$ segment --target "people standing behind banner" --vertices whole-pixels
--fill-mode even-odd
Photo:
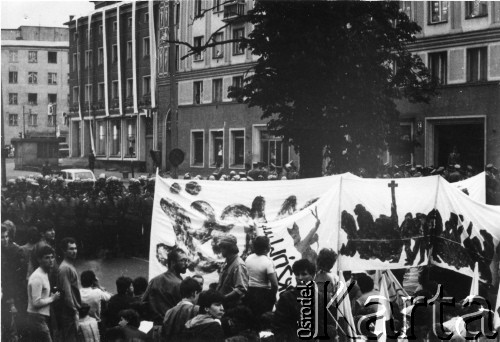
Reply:
[[[120,319],[119,312],[126,309],[131,309],[134,301],[133,294],[134,290],[133,286],[133,282],[131,278],[122,276],[117,279],[116,282],[117,294],[113,295],[110,299],[108,303],[107,309],[103,313],[102,318],[104,322],[104,325],[107,329],[117,325]]]
[[[225,262],[220,273],[217,289],[224,297],[224,305],[226,309],[232,308],[241,303],[243,298],[246,296],[248,289],[248,272],[244,261],[238,255],[239,251],[237,244],[237,240],[235,236],[230,234],[227,234],[219,238],[218,244],[222,257],[225,258]]]
[[[80,291],[81,299],[82,303],[89,305],[89,310],[88,315],[94,318],[97,322],[101,322],[101,302],[108,302],[112,295],[99,285],[99,281],[95,274],[92,270],[87,270],[82,272],[80,277],[81,287]]]
[[[337,276],[333,277],[330,273],[337,259],[337,253],[333,249],[329,248],[322,248],[319,252],[316,262],[316,266],[317,270],[314,280],[318,287],[318,291],[326,296],[328,303],[336,291],[338,280]],[[325,294],[325,288],[324,284],[328,282],[327,288]]]
[[[268,237],[264,236],[259,236],[254,239],[253,246],[254,253],[249,255],[245,261],[246,267],[248,271],[248,292],[244,302],[252,311],[257,321],[262,314],[273,309],[276,298],[276,294],[278,290],[278,282],[275,267],[273,262],[268,256],[270,249],[270,242]]]
[[[181,339],[181,334],[187,321],[195,317],[199,311],[199,307],[197,303],[200,292],[203,290],[198,281],[191,277],[187,277],[180,283],[180,289],[182,300],[174,307],[168,310],[165,315],[162,327],[162,336],[167,341],[175,341]]]
[[[174,249],[168,253],[167,260],[168,270],[152,279],[149,284],[143,296],[142,301],[144,304],[147,318],[153,321],[155,325],[161,325],[163,321],[166,312],[177,304],[181,300],[180,285],[183,279],[181,275],[186,272],[189,260],[187,255],[181,249]]]
[[[61,248],[64,258],[60,266],[59,265],[57,287],[61,292],[61,299],[54,308],[56,315],[58,335],[58,341],[72,342],[77,340],[77,331],[79,316],[78,310],[81,304],[81,298],[79,288],[79,277],[74,265],[77,255],[77,248],[76,241],[70,237],[66,237],[61,242]]]
[[[30,323],[29,333],[30,332],[29,338],[33,341],[51,342],[52,338],[49,327],[51,314],[50,305],[59,299],[61,295],[59,291],[53,292],[50,285],[48,275],[55,265],[55,251],[49,246],[44,246],[37,251],[37,258],[39,266],[28,279],[28,305],[27,310]]]

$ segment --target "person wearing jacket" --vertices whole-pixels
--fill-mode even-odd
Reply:
[[[224,308],[223,306],[224,296],[218,292],[213,290],[208,290],[200,293],[198,300],[199,310],[199,314],[190,320],[185,325],[185,329],[182,340],[188,342],[200,342],[204,341],[219,342],[224,342],[224,334],[220,320],[224,314]]]

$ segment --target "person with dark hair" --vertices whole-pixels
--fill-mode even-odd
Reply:
[[[353,316],[357,316],[362,315],[376,311],[376,306],[365,307],[365,303],[369,296],[377,295],[381,294],[378,291],[374,290],[374,282],[372,278],[368,274],[364,273],[359,273],[361,274],[356,275],[355,279],[360,290],[361,294],[356,300],[353,310]]]
[[[70,342],[77,340],[77,329],[79,317],[78,313],[81,303],[81,299],[79,289],[79,277],[74,265],[77,255],[77,245],[75,239],[68,237],[61,240],[61,248],[64,258],[59,268],[57,278],[57,286],[61,292],[61,301],[59,301],[54,309],[55,310],[58,327],[59,340]]]
[[[199,308],[196,304],[200,293],[202,289],[198,281],[191,277],[187,277],[180,283],[180,289],[182,300],[174,307],[168,310],[166,314],[163,323],[162,334],[166,341],[170,340],[174,341],[179,338],[186,322],[196,316],[199,312]]]
[[[313,279],[316,272],[315,265],[307,259],[300,259],[293,264],[292,269],[296,279],[297,287],[290,286],[281,294],[277,303],[272,326],[277,342],[282,341],[299,341],[298,332],[298,327],[297,322],[299,321],[301,313],[301,302],[297,301],[298,297],[302,297],[300,291],[307,288],[311,289]],[[319,331],[323,331],[323,323],[321,319],[319,323]],[[318,299],[321,304],[323,301],[323,296],[318,293]]]
[[[183,334],[183,340],[190,342],[202,342],[207,341],[220,342],[224,341],[224,334],[220,320],[224,314],[223,302],[225,298],[221,293],[211,290],[201,292],[198,298],[199,314],[190,320],[186,322]]]
[[[148,335],[138,329],[140,325],[140,319],[139,315],[135,310],[131,309],[126,309],[122,310],[118,313],[119,318],[119,322],[117,327],[113,327],[106,332],[106,341],[112,341],[135,342],[144,342],[149,341]]]
[[[318,291],[327,296],[328,302],[332,297],[334,293],[338,280],[333,278],[330,274],[331,270],[335,263],[337,259],[337,253],[333,249],[329,248],[322,248],[319,252],[316,262],[317,270],[314,280],[318,287]],[[329,282],[327,286],[327,292],[325,293],[324,283]]]
[[[146,290],[148,285],[148,282],[146,278],[142,277],[136,277],[133,281],[134,293],[134,297],[138,298],[138,299],[142,298],[142,297]]]
[[[32,253],[34,249],[37,244],[41,239],[41,237],[37,227],[33,226],[32,226],[28,228],[27,233],[27,243],[23,245],[20,247],[24,255],[24,257],[27,262],[27,268],[28,272],[33,269],[33,266],[31,261],[32,257]],[[27,276],[27,280],[29,277],[31,273]]]
[[[198,281],[200,285],[200,286],[203,290],[204,280],[204,279],[202,275],[198,274],[195,274],[191,277],[194,279]]]
[[[89,316],[95,318],[97,322],[101,322],[101,302],[108,302],[112,295],[99,285],[99,281],[95,274],[92,270],[87,270],[82,272],[80,277],[81,287],[80,292],[82,303],[88,304],[90,308],[89,312]]]
[[[117,294],[112,296],[109,300],[107,310],[103,314],[103,319],[106,327],[110,328],[117,325],[120,319],[119,312],[131,308],[134,300],[133,295],[134,288],[133,287],[133,281],[131,278],[122,276],[116,280]]]
[[[30,340],[39,341],[46,341],[51,342],[52,339],[49,328],[50,322],[50,305],[60,298],[60,292],[51,292],[48,274],[55,264],[55,252],[50,246],[44,246],[38,250],[37,256],[39,267],[30,275],[28,282],[28,306],[27,311],[30,324]]]
[[[255,319],[256,317],[249,307],[243,305],[239,305],[234,308],[227,311],[223,319],[226,319],[227,324],[223,323],[222,325],[225,332],[225,336],[230,336],[224,341],[229,342],[237,342],[242,341],[255,342],[260,341],[259,334],[256,329]]]
[[[257,318],[261,316],[264,312],[272,311],[274,305],[276,301],[276,295],[278,288],[278,282],[274,264],[272,260],[267,255],[270,250],[270,242],[268,237],[264,236],[259,236],[254,239],[253,245],[254,253],[249,255],[245,261],[248,272],[249,279],[247,296],[245,298],[245,303],[252,311]]]
[[[98,327],[98,324],[97,320],[89,315],[89,312],[91,308],[87,303],[83,303],[79,309],[78,336],[78,342],[100,342],[100,335]]]
[[[224,297],[224,303],[225,307],[230,308],[234,307],[239,304],[248,291],[248,275],[247,268],[244,261],[238,255],[239,251],[236,237],[230,234],[227,234],[218,239],[218,247],[221,252],[221,254],[225,259],[220,276],[217,289]]]
[[[152,279],[149,284],[143,296],[142,301],[147,311],[147,317],[154,322],[155,325],[161,325],[163,321],[166,312],[177,304],[182,298],[180,292],[180,285],[182,281],[182,275],[186,272],[189,260],[189,258],[183,250],[176,248],[169,252],[167,258],[168,270]]]
[[[38,267],[36,254],[38,249],[44,246],[49,246],[55,250],[56,249],[55,242],[55,227],[52,221],[48,220],[45,220],[37,222],[36,226],[40,234],[40,239],[35,245],[31,254],[31,259],[28,265],[28,278],[34,270]],[[57,273],[58,267],[57,254],[56,256],[56,263],[54,268],[51,274],[49,274],[49,280],[52,286],[56,286],[57,282]]]

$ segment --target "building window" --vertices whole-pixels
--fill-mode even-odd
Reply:
[[[481,1],[477,0],[475,1],[465,1],[465,11],[466,19],[470,19],[479,17],[483,17],[488,15],[488,3],[484,1]]]
[[[28,62],[31,63],[37,63],[37,51],[28,51]]]
[[[48,63],[53,64],[57,64],[57,52],[53,51],[48,51]]]
[[[132,17],[128,17],[127,20],[127,24],[128,28],[132,29]]]
[[[110,122],[111,132],[111,146],[110,155],[113,156],[120,156],[121,154],[121,121],[119,120],[114,120]]]
[[[18,126],[18,114],[9,114],[9,126]]]
[[[48,73],[48,84],[52,84],[53,85],[57,84],[57,73]]]
[[[99,36],[102,36],[103,32],[103,26],[101,25],[100,24],[98,30]]]
[[[92,102],[92,85],[88,84],[86,85],[85,86],[85,102]]]
[[[434,23],[438,23],[447,22],[448,20],[448,1],[431,1],[427,4],[429,4],[429,23],[434,24]]]
[[[143,39],[143,57],[146,57],[150,55],[150,39],[151,38],[147,37]]]
[[[210,131],[210,166],[213,167],[217,167],[217,168],[222,166],[224,162],[224,144],[223,131],[222,130],[218,131]]]
[[[217,103],[221,103],[222,101],[222,86],[223,82],[222,79],[214,79],[212,82],[212,96],[213,94],[212,102]]]
[[[96,155],[105,156],[106,154],[107,135],[106,132],[106,122],[104,121],[98,121],[96,127],[97,132],[96,133],[97,138],[96,145]]]
[[[126,121],[127,129],[127,149],[125,152],[125,157],[133,158],[136,157],[136,137],[137,133],[136,126],[136,119],[130,119]]]
[[[78,103],[79,101],[79,87],[73,87],[73,93],[72,100],[73,98],[73,103]]]
[[[270,134],[266,131],[261,131],[261,150],[260,161],[267,165],[284,166],[288,161],[288,149],[282,142],[281,138],[274,136]]]
[[[48,115],[47,118],[47,125],[51,127],[55,127],[57,124],[57,116],[55,115]]]
[[[243,86],[243,76],[234,76],[232,79],[232,86],[238,88],[242,88]]]
[[[37,105],[37,94],[35,93],[29,93],[28,96],[28,104],[31,105]]]
[[[487,73],[487,47],[483,47],[479,48],[467,49],[467,82],[486,81],[487,77],[486,73]]]
[[[215,12],[218,12],[222,10],[221,4],[221,0],[214,0],[214,5],[213,7]]]
[[[73,70],[74,72],[78,70],[78,57],[77,53],[74,53],[73,56]]]
[[[196,81],[198,82],[193,82],[193,100],[194,104],[201,104],[203,96],[203,81]]]
[[[57,104],[57,94],[48,94],[48,100],[49,104]]]
[[[104,61],[104,54],[102,46],[101,48],[98,48],[98,65],[103,65]]]
[[[28,120],[28,125],[31,126],[37,126],[37,114],[32,114],[34,113],[30,114],[29,113]]]
[[[13,63],[17,63],[18,61],[18,51],[16,51],[10,50],[9,53],[9,62]]]
[[[412,14],[411,1],[402,1],[400,2],[402,11],[407,15],[410,20],[412,20]]]
[[[131,60],[132,58],[132,41],[128,41],[127,44],[127,60]]]
[[[131,78],[129,79],[127,79],[126,95],[128,99],[129,98],[133,96],[133,79]]]
[[[9,105],[17,105],[18,103],[18,94],[16,93],[9,93]]]
[[[117,21],[114,21],[112,26],[113,28],[113,32],[117,32]]]
[[[232,43],[233,49],[233,55],[240,55],[244,53],[244,48],[242,48],[240,42],[236,42],[238,41]],[[237,29],[233,30],[233,39],[242,39],[244,35],[244,30],[242,27],[241,29]]]
[[[191,146],[192,164],[192,165],[199,166],[203,166],[204,164],[204,132],[200,131],[195,131],[197,132],[192,132]]]
[[[429,53],[428,57],[429,59],[429,68],[431,75],[439,80],[439,84],[443,85],[447,84],[447,52],[439,52],[437,53]]]
[[[89,50],[85,52],[85,67],[87,68],[91,68],[92,66],[92,56],[93,54],[91,50]]]
[[[149,76],[144,76],[143,79],[143,86],[142,84],[143,95],[149,95],[151,92],[151,77]]]
[[[117,62],[118,57],[118,53],[117,46],[115,43],[113,46],[112,44],[112,61],[113,63]]]
[[[198,36],[200,37],[194,37],[194,47],[196,48],[200,48],[203,44],[203,36]],[[199,61],[203,60],[203,58],[202,51],[199,51],[194,54],[194,59],[195,61]]]
[[[195,0],[194,3],[194,13],[195,17],[198,16],[200,16],[202,13],[202,0]]]
[[[98,86],[98,101],[102,101],[104,98],[104,83],[99,83]]]
[[[18,82],[18,75],[17,71],[9,71],[9,83],[12,84],[17,84]]]
[[[215,59],[222,58],[223,56],[223,46],[221,45],[217,45],[212,48],[212,53],[213,51],[212,57]],[[214,43],[219,43],[223,41],[223,33],[222,32],[215,34],[213,37]]]
[[[244,164],[244,145],[245,139],[244,134],[244,130],[232,130],[231,133],[231,139],[230,162],[230,166],[238,166],[242,167]]]
[[[144,23],[149,23],[149,13],[145,13],[144,16],[144,17],[143,19]]]
[[[114,99],[118,99],[118,81],[112,81],[112,98]]]
[[[35,84],[39,83],[37,81],[37,72],[28,72],[28,83],[31,84]]]

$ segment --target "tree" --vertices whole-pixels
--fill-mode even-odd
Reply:
[[[230,95],[251,106],[258,106],[263,110],[262,119],[269,119],[268,126],[271,132],[292,144],[300,156],[300,177],[320,177],[325,153],[331,158],[334,172],[354,171],[362,166],[371,172],[377,165],[377,157],[383,151],[397,146],[399,142],[399,114],[395,100],[406,99],[412,102],[428,102],[435,93],[436,82],[432,79],[422,60],[408,51],[407,44],[415,41],[415,34],[422,29],[401,11],[397,2],[306,1],[256,1],[254,9],[245,14],[245,19],[254,24],[254,30],[240,42],[259,57],[256,65],[247,77],[243,88],[230,88]],[[216,44],[210,37],[203,49]]]

